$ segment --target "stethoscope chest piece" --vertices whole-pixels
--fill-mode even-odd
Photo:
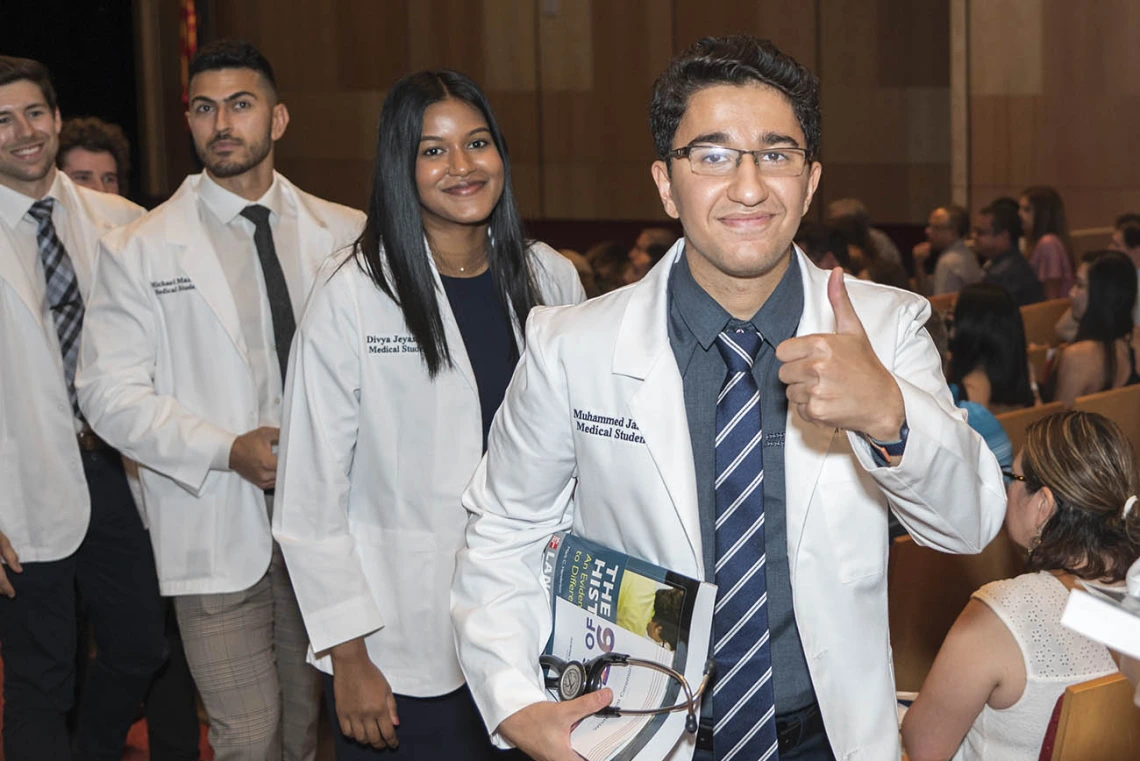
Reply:
[[[558,677],[557,690],[560,700],[565,701],[572,700],[584,694],[586,690],[586,670],[582,662],[572,661],[565,664]]]

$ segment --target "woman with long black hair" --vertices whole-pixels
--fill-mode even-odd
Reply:
[[[483,759],[495,754],[473,704],[456,657],[448,608],[455,553],[463,546],[466,516],[459,497],[483,454],[487,434],[522,349],[524,324],[533,307],[580,302],[585,297],[574,267],[550,247],[525,241],[512,187],[507,147],[485,96],[469,77],[447,70],[418,72],[402,79],[389,90],[381,111],[373,186],[366,227],[353,248],[331,259],[315,287],[296,335],[285,398],[274,530],[287,560],[318,668],[326,674],[326,693],[337,732],[337,759],[369,758],[380,749],[402,746],[416,758]]]
[[[1132,313],[1137,296],[1135,268],[1128,256],[1115,250],[1086,252],[1078,269],[1076,279],[1070,291],[1072,315],[1078,325],[1075,340],[1062,349],[1057,359],[1055,369],[1046,388],[1046,397],[1070,405],[1080,396],[1140,382],[1131,337],[1133,328]]]
[[[995,415],[1035,405],[1035,400],[1023,321],[1018,307],[1010,293],[1000,286],[988,283],[975,283],[962,289],[955,305],[953,329],[949,341],[950,358],[947,364],[946,375],[956,402],[967,401],[980,404]]]

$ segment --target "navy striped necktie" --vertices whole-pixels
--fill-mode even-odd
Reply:
[[[767,603],[763,484],[763,438],[759,389],[753,375],[753,363],[764,339],[752,328],[726,330],[718,336],[717,345],[729,370],[717,401],[715,453],[716,558],[715,577],[718,591],[714,614],[714,657],[718,674],[714,688],[714,758],[718,761],[776,761],[778,755]]]
[[[85,309],[74,266],[55,229],[52,217],[55,199],[49,197],[34,202],[27,213],[37,224],[37,244],[46,282],[46,295],[58,336],[66,384],[70,402],[77,419],[82,417],[77,400],[74,382],[78,358],[81,332]]]

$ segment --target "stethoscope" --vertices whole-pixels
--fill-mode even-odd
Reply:
[[[706,660],[701,681],[697,689],[693,691],[683,674],[673,668],[657,662],[612,652],[602,654],[588,661],[566,661],[551,655],[542,655],[539,660],[542,668],[551,672],[544,675],[546,687],[557,695],[560,700],[568,701],[603,688],[602,680],[607,668],[611,666],[637,666],[653,669],[678,682],[683,690],[685,699],[673,705],[652,709],[624,709],[618,706],[607,706],[597,713],[603,716],[642,716],[666,714],[683,710],[687,712],[686,731],[695,734],[698,729],[698,716],[701,698],[711,680],[715,667],[713,659]]]

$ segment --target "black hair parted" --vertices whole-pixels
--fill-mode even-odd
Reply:
[[[953,334],[948,342],[951,357],[947,371],[947,381],[960,386],[967,375],[980,367],[991,383],[991,403],[1021,407],[1033,406],[1034,398],[1030,382],[1026,340],[1023,320],[1019,308],[1010,293],[1000,286],[983,282],[966,286],[961,290],[955,306]]]
[[[1110,388],[1116,373],[1116,353],[1114,341],[1131,337],[1133,327],[1132,314],[1137,295],[1137,280],[1135,276],[1135,266],[1126,254],[1110,250],[1094,250],[1086,253],[1082,258],[1083,263],[1088,263],[1087,280],[1087,305],[1078,325],[1075,341],[1091,340],[1099,343],[1104,348],[1106,388]]]
[[[222,39],[211,42],[199,49],[189,65],[188,72],[189,81],[202,72],[229,69],[249,69],[260,73],[266,80],[276,95],[277,87],[275,76],[270,62],[255,46],[245,40]]]
[[[673,147],[672,142],[692,95],[704,88],[723,84],[736,85],[761,84],[775,89],[787,98],[804,134],[807,159],[814,162],[818,157],[821,138],[819,96],[819,80],[811,71],[781,51],[770,41],[747,35],[732,35],[721,37],[707,37],[698,41],[677,56],[655,82],[649,113],[649,120],[657,157],[664,161]]]
[[[25,80],[32,82],[40,88],[47,106],[54,112],[58,107],[57,98],[48,69],[38,61],[31,59],[0,55],[0,86],[7,85],[18,81]]]
[[[408,74],[390,88],[381,107],[372,185],[365,226],[354,247],[359,264],[380,290],[398,304],[432,378],[452,361],[439,306],[439,294],[425,238],[420,201],[415,175],[425,109],[432,104],[451,97],[475,108],[483,115],[503,165],[503,191],[489,218],[487,261],[501,305],[512,312],[520,325],[524,325],[531,309],[542,302],[528,259],[528,245],[512,187],[510,163],[506,142],[484,93],[470,77],[452,70],[424,71]]]
[[[990,216],[992,234],[996,236],[1004,233],[1008,234],[1011,248],[1015,248],[1019,239],[1023,233],[1022,226],[1015,201],[1011,206],[1010,199],[1002,199],[996,200],[981,210],[980,214]]]

